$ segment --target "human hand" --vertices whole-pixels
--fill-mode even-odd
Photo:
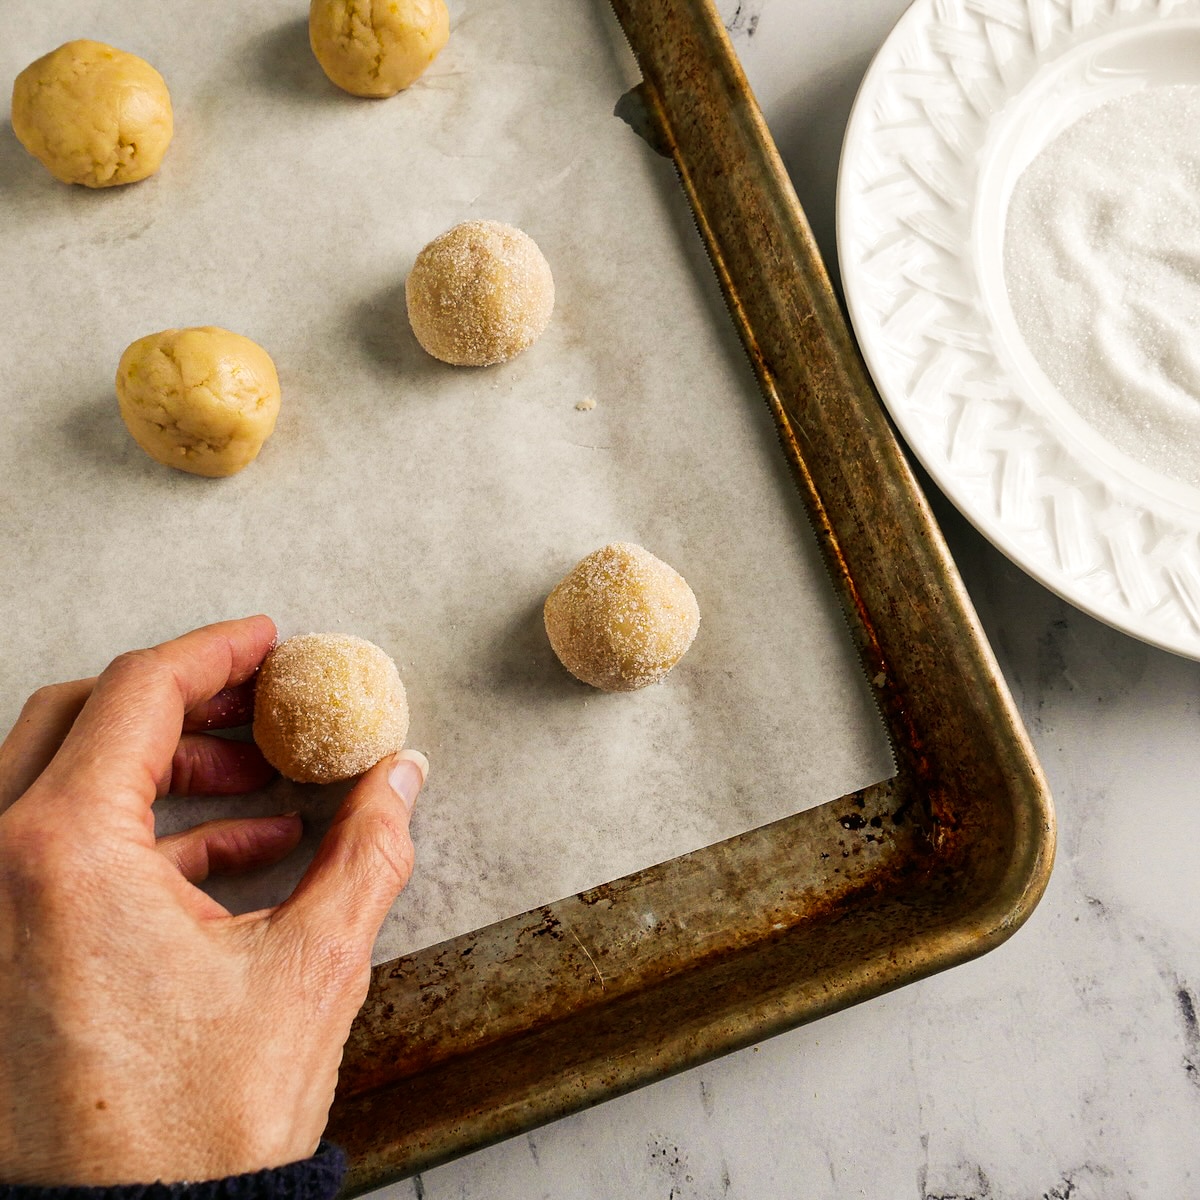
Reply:
[[[266,616],[211,625],[160,646],[118,657],[98,678],[44,689],[32,697],[0,750],[0,1183],[87,1185],[212,1179],[301,1160],[315,1151],[332,1101],[343,1044],[367,991],[372,943],[386,911],[411,874],[413,851],[407,821],[428,764],[413,751],[383,761],[362,777],[343,803],[307,872],[287,902],[275,908],[235,917],[193,885],[212,871],[237,872],[280,859],[298,843],[302,822],[295,816],[218,820],[155,843],[151,803],[168,792],[231,794],[261,786],[273,774],[254,747],[197,732],[247,722],[254,673],[275,640],[275,626]]]

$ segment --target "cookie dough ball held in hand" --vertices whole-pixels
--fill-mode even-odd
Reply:
[[[405,285],[408,317],[419,344],[432,356],[451,365],[482,366],[508,361],[532,345],[549,323],[555,300],[554,280],[547,261],[534,241],[519,229],[494,221],[475,220],[456,225],[430,242],[418,255]]]
[[[272,650],[261,667],[256,684],[253,735],[266,760],[284,775],[295,782],[326,784],[359,776],[385,757],[402,749],[408,731],[409,715],[406,693],[393,660],[379,647],[361,638],[332,634],[306,634],[287,639]]]
[[[130,345],[120,359],[116,379],[116,391],[122,418],[138,446],[159,463],[205,477],[231,476],[252,462],[273,430],[282,398],[276,368],[266,351],[248,338],[215,326],[167,330],[141,338]]]
[[[450,17],[444,0],[312,0],[309,16],[309,42],[316,59],[331,82],[353,95],[371,98],[387,98],[408,87],[424,72],[448,41]]]
[[[97,188],[133,183],[156,173],[173,135],[173,114],[166,82],[151,65],[135,55],[95,41],[78,40],[67,43],[28,66],[15,80],[12,99],[12,127],[21,144],[60,181]]]
[[[632,691],[660,681],[684,655],[697,634],[700,618],[697,600],[685,580],[674,569],[637,544],[615,542],[583,558],[551,592],[544,605],[545,626],[552,648],[568,671],[583,682],[605,691]]]

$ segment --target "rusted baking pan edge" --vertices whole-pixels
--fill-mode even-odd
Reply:
[[[643,75],[642,96],[663,145],[674,159],[731,311],[760,382],[888,726],[900,773],[893,780],[379,967],[348,1043],[328,1135],[350,1152],[349,1193],[417,1171],[978,955],[1005,939],[1028,916],[1047,882],[1053,855],[1053,811],[1043,778],[942,540],[881,409],[836,301],[801,210],[715,11],[705,0],[613,0]]]

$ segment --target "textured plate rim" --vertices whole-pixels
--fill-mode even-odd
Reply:
[[[836,206],[837,246],[847,306],[864,359],[894,421],[926,471],[973,525],[1027,573],[1088,615],[1161,649],[1200,660],[1200,516],[1135,477],[1112,472],[1112,456],[1099,456],[1022,397],[980,293],[973,257],[975,192],[986,142],[998,116],[1041,72],[1071,50],[1118,30],[1140,30],[1160,21],[1200,16],[1195,0],[1076,0],[1069,5],[1043,0],[914,0],[875,55],[856,96],[842,147]],[[931,280],[892,277],[898,296],[881,303],[877,287],[911,249]],[[915,339],[937,345],[917,374],[901,372]],[[891,154],[874,144],[880,131],[894,134]],[[865,224],[872,215],[878,227],[864,257]],[[880,193],[874,214],[866,192]]]

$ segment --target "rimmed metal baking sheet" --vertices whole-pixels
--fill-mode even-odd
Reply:
[[[1009,935],[1027,916],[1045,887],[1053,857],[1054,817],[1045,783],[936,526],[878,404],[785,173],[712,6],[700,0],[617,0],[614,6],[644,76],[639,92],[657,143],[672,156],[795,476],[889,728],[899,770],[893,779],[376,969],[368,1001],[350,1039],[330,1132],[354,1153],[351,1190],[411,1172],[982,953]]]

